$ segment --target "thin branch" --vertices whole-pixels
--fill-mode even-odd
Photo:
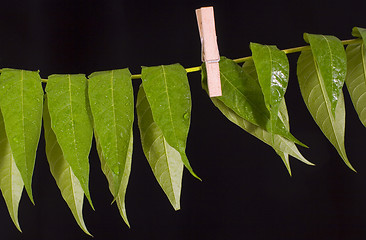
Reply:
[[[304,46],[292,48],[281,50],[287,54],[295,53],[303,51],[310,50],[310,46],[309,45],[305,45],[307,46]],[[362,41],[362,39],[352,39],[348,40],[345,40],[341,41],[343,45],[355,44],[363,42]],[[189,73],[201,71],[201,66],[198,66],[194,67],[186,68],[187,73]],[[252,56],[249,56],[245,57],[232,60],[237,63],[242,63],[251,59],[252,59]],[[131,76],[131,79],[141,79],[141,74],[136,74]],[[42,79],[42,82],[46,83],[47,81],[47,79]],[[0,72],[1,74],[1,70],[0,68]]]

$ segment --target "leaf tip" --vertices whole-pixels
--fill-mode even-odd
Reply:
[[[197,179],[202,182],[202,179],[197,175],[193,172],[190,173]]]
[[[22,232],[18,219],[12,219],[14,224],[20,233],[22,233]]]
[[[32,191],[27,191],[28,195],[28,196],[30,200],[33,205],[34,206],[35,206],[35,202],[33,196]]]
[[[87,235],[93,238],[95,237],[85,228],[86,229],[82,229]]]
[[[359,173],[350,165],[349,164],[349,168],[356,173]]]
[[[124,220],[126,225],[127,225],[130,230],[131,228],[131,227],[128,220],[126,220],[128,219]]]
[[[310,147],[305,144],[299,141],[296,142],[296,143],[301,146],[307,148],[308,148]]]
[[[93,211],[95,211],[95,209],[92,202],[89,192],[87,194],[85,191],[85,195]]]

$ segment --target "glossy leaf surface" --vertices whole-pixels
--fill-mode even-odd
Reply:
[[[166,140],[170,146],[177,150],[180,154],[184,164],[194,177],[199,178],[193,171],[187,158],[185,152],[186,142],[190,125],[191,109],[191,98],[189,85],[186,71],[180,64],[175,64],[171,65],[168,65],[152,67],[142,67],[142,80],[147,99],[150,105],[154,121],[161,130]]]
[[[352,100],[354,106],[363,125],[366,126],[366,65],[366,51],[365,46],[362,42],[362,44],[354,44],[347,46],[346,52],[347,56],[347,70],[346,85]]]
[[[165,138],[162,131],[154,120],[150,106],[145,94],[143,87],[140,87],[136,105],[141,138],[143,150],[153,172],[156,178],[175,210],[180,210],[180,199],[183,170],[183,166],[180,153],[170,145]]]
[[[13,154],[14,160],[20,172],[29,197],[33,203],[32,191],[31,186],[37,148],[41,131],[43,100],[43,91],[40,77],[38,72],[10,69],[2,69],[0,80],[0,104],[2,113],[4,118],[5,128],[9,143]]]
[[[51,128],[51,121],[47,105],[47,99],[44,106],[44,112],[43,117],[47,159],[49,164],[51,173],[55,180],[57,185],[61,192],[63,198],[69,207],[77,223],[80,227],[86,234],[91,235],[87,229],[83,219],[82,208],[83,210],[84,191],[79,181],[76,177],[68,162],[65,159],[62,151],[59,144],[58,144],[56,136]]]
[[[9,214],[13,222],[19,231],[21,231],[18,219],[18,210],[24,186],[24,184],[20,173],[15,163],[11,149],[5,132],[5,128],[3,118],[0,111],[0,188],[8,209]]]
[[[345,80],[347,68],[347,61],[345,51],[343,46],[340,40],[333,36],[318,35],[305,33],[304,36],[305,41],[310,42],[311,49],[315,62],[318,72],[323,80],[326,93],[329,100],[331,104],[331,110],[334,117],[339,96]]]
[[[130,226],[127,216],[125,205],[125,197],[131,170],[132,157],[133,147],[133,139],[132,128],[131,131],[130,140],[125,165],[125,169],[123,169],[122,174],[121,182],[116,184],[119,184],[118,195],[117,192],[114,180],[117,178],[106,163],[105,159],[104,161],[102,150],[98,141],[99,138],[95,135],[96,139],[97,147],[98,152],[101,163],[101,167],[103,172],[107,178],[109,184],[109,188],[112,195],[113,195],[114,199],[117,203],[120,214],[127,225]]]
[[[65,160],[68,162],[76,177],[80,182],[85,194],[92,206],[88,185],[89,179],[89,160],[88,158],[91,146],[93,134],[92,122],[87,94],[87,81],[84,75],[80,74],[74,75],[53,75],[49,76],[46,88],[48,103],[48,108],[51,119],[51,127],[55,134],[58,142],[62,150]]]
[[[355,171],[351,165],[347,157],[344,144],[345,118],[345,109],[343,95],[342,93],[340,94],[337,106],[335,110],[335,117],[332,113],[331,103],[327,95],[324,81],[321,74],[314,61],[314,58],[311,51],[303,51],[298,60],[298,64],[297,72],[301,93],[307,107],[313,118],[324,134],[336,149],[343,160],[349,168]]]
[[[98,142],[102,150],[103,161],[114,174],[109,177],[115,176],[113,185],[116,187],[115,192],[119,189],[119,184],[124,173],[126,161],[127,161],[131,136],[131,130],[134,118],[134,99],[132,86],[131,75],[128,69],[115,70],[92,73],[89,77],[89,83],[88,90],[90,103],[94,124],[94,130],[98,138]]]
[[[270,131],[270,114],[265,105],[263,94],[258,81],[247,73],[237,64],[231,60],[221,56],[220,65],[220,71],[222,91],[222,96],[218,97],[219,100],[241,117],[255,125],[259,126],[268,131]],[[272,133],[278,134],[296,143],[304,146],[301,142],[296,139],[286,128],[283,122],[278,118]],[[203,66],[202,77],[202,86],[207,92],[207,77]]]
[[[270,111],[270,128],[275,125],[277,121],[279,108],[286,91],[288,83],[289,77],[289,63],[286,54],[275,46],[263,45],[255,43],[251,43],[250,46],[256,70],[258,74],[258,79],[264,96],[266,108]]]
[[[289,118],[286,105],[284,98],[280,104],[278,115],[278,118],[284,123],[287,130],[290,130],[289,122]],[[253,60],[249,60],[244,63],[242,67],[245,72],[253,78],[258,80],[258,77],[257,72],[255,68]],[[278,149],[274,148],[274,149],[279,156],[280,156],[284,163],[290,175],[292,175],[290,166],[288,150],[284,150],[282,151]],[[314,165],[308,161],[304,158],[301,155],[298,151],[296,145],[295,145],[291,142],[289,142],[291,148],[295,149],[295,153],[296,151],[298,155],[299,154],[300,158],[294,155],[293,156],[303,162],[310,165]],[[275,138],[274,138],[272,143],[272,147],[276,145]],[[269,142],[266,143],[269,144]]]

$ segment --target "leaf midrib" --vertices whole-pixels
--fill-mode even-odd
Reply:
[[[171,106],[170,101],[168,90],[168,86],[166,77],[166,73],[164,65],[160,66],[162,67],[163,81],[164,79],[165,90],[167,97],[168,105],[169,115],[171,123],[173,129],[173,133],[176,145],[177,144],[178,144],[174,122],[172,116]]]
[[[116,159],[119,159],[118,143],[119,139],[117,135],[116,112],[115,106],[114,89],[115,91],[114,84],[114,70],[111,71],[111,76],[110,80],[111,84],[111,99],[112,103],[113,121],[113,127],[114,131],[113,132],[115,140],[115,149],[117,150],[116,153]],[[119,175],[119,168],[118,170],[117,175]],[[112,173],[114,170],[111,169]]]
[[[331,76],[333,80],[334,63],[333,65],[333,56],[329,42],[327,38],[323,35],[321,35],[324,40],[325,40],[327,44],[330,57],[330,61],[332,69],[331,72]],[[335,87],[333,81],[331,81],[332,91],[332,95]],[[334,111],[334,115],[335,117],[335,113]],[[328,97],[329,99],[329,96]],[[332,102],[331,103],[332,105]],[[336,109],[336,106],[335,107]],[[335,112],[335,109],[334,110]]]
[[[319,83],[322,95],[323,98],[326,105],[327,113],[328,111],[328,116],[331,122],[331,127],[332,131],[335,136],[338,147],[342,153],[343,156],[346,160],[347,158],[341,145],[340,146],[339,137],[337,133],[336,134],[334,123],[335,119],[333,119],[333,115],[331,110],[330,103],[329,99],[326,97],[327,95],[323,81],[321,75],[319,74],[319,70],[316,61],[315,57],[313,54],[313,58],[315,69],[316,69],[317,79]]]
[[[270,112],[270,123],[271,141],[273,145],[274,143],[274,138],[273,127],[273,123],[277,120],[273,114],[272,108],[273,108],[272,88],[273,66],[273,62],[272,53],[268,45],[266,45],[267,50],[268,50],[271,73],[270,81],[269,94],[269,98],[270,106],[269,104],[268,109]]]
[[[70,107],[70,112],[72,131],[73,139],[73,143],[76,151],[75,152],[76,158],[77,156],[77,161],[75,161],[79,168],[80,168],[79,159],[79,154],[77,150],[76,136],[74,122],[73,108],[72,103],[72,89],[71,78],[70,74],[67,75],[68,79],[69,97],[70,103],[69,101]],[[82,179],[84,182],[83,176]]]
[[[24,70],[21,70],[20,88],[21,104],[21,116],[22,122],[23,146],[23,152],[26,153],[26,144],[25,127],[24,109]],[[27,154],[25,154],[25,171],[28,176],[28,171]]]

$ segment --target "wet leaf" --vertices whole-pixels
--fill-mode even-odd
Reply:
[[[111,170],[104,160],[102,150],[99,143],[98,139],[99,139],[97,135],[95,135],[96,143],[99,156],[101,163],[101,167],[103,172],[107,178],[109,184],[109,188],[117,204],[120,214],[127,225],[130,227],[126,212],[125,203],[125,197],[129,178],[131,170],[132,157],[133,147],[133,137],[132,130],[131,128],[130,140],[125,165],[120,183],[117,183],[120,187],[117,195],[116,193],[115,180],[117,177]]]
[[[318,35],[305,33],[304,36],[305,41],[310,42],[311,49],[317,70],[323,80],[324,84],[324,89],[331,104],[331,111],[334,117],[337,104],[341,90],[345,81],[347,66],[347,61],[345,51],[343,46],[340,40],[333,36]]]
[[[70,166],[74,174],[79,181],[89,202],[92,206],[89,190],[89,160],[88,158],[91,146],[93,134],[92,122],[89,110],[89,104],[87,94],[87,81],[84,75],[80,74],[72,75],[67,74],[63,75],[53,75],[49,76],[46,88],[48,103],[48,108],[51,119],[51,127],[55,134],[65,159]]]
[[[131,75],[128,69],[115,70],[92,73],[89,77],[89,85],[88,90],[91,109],[93,117],[95,134],[98,136],[98,140],[101,150],[99,155],[102,155],[104,161],[113,173],[110,177],[116,189],[113,191],[116,195],[121,183],[122,176],[126,175],[124,172],[125,169],[129,170],[131,168],[125,166],[128,157],[132,126],[134,118],[134,99],[131,79]]]
[[[161,130],[165,138],[169,145],[178,151],[185,166],[190,171],[192,175],[199,179],[192,169],[185,153],[186,142],[190,125],[191,103],[191,98],[189,85],[186,71],[180,64],[175,64],[171,65],[165,65],[153,67],[142,67],[142,80],[147,99],[150,105],[154,121]]]
[[[264,129],[270,132],[270,114],[265,105],[263,94],[258,81],[247,73],[237,64],[231,60],[224,57],[222,57],[220,61],[220,71],[222,90],[222,96],[218,97],[217,98],[238,115],[251,123]],[[278,118],[272,133],[280,135],[300,145],[305,146],[289,132],[283,122]],[[203,66],[202,77],[202,86],[207,92],[207,77]]]
[[[38,72],[12,69],[2,69],[0,80],[0,105],[4,120],[6,132],[16,165],[21,175],[30,200],[34,203],[33,199],[31,186],[37,148],[41,131],[43,99],[43,91],[41,83],[41,79]]]
[[[355,171],[351,165],[347,157],[344,145],[345,117],[345,109],[343,95],[341,91],[335,112],[335,115],[332,114],[332,108],[331,103],[328,97],[324,81],[320,72],[316,65],[311,51],[303,51],[298,60],[298,64],[297,72],[301,93],[307,107],[313,118],[324,134],[336,149],[343,160],[349,168]]]
[[[258,74],[258,78],[264,97],[266,106],[270,113],[270,132],[273,132],[271,130],[277,121],[279,108],[286,91],[288,83],[289,77],[289,63],[285,53],[281,51],[275,46],[263,45],[255,43],[251,43],[250,46],[256,70]]]
[[[145,94],[143,87],[140,87],[136,105],[142,145],[144,153],[156,178],[175,210],[180,210],[180,199],[183,170],[183,166],[180,153],[169,144],[164,136],[162,131],[154,120],[150,106]]]
[[[47,99],[44,105],[44,112],[43,116],[44,126],[44,131],[46,147],[46,152],[47,158],[50,168],[51,173],[55,180],[57,185],[61,192],[63,198],[69,207],[76,221],[79,226],[86,234],[91,235],[87,229],[83,219],[82,208],[83,210],[84,191],[79,181],[76,177],[70,165],[65,159],[62,151],[55,135],[51,127],[51,121],[47,105]]]
[[[5,132],[5,128],[3,118],[0,111],[0,188],[8,209],[10,215],[13,222],[19,231],[21,231],[18,219],[18,210],[24,186],[24,184],[20,173],[15,163],[11,149]]]

